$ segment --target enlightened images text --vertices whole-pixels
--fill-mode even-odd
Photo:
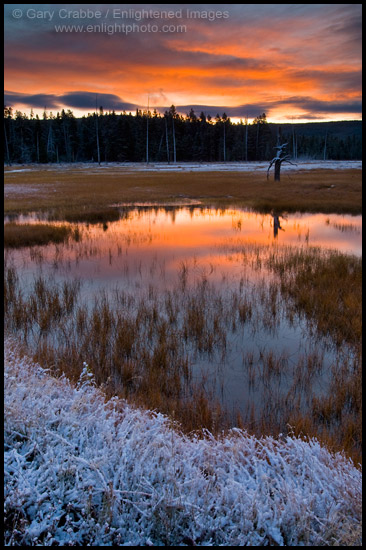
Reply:
[[[228,11],[212,10],[193,10],[189,9],[167,10],[145,9],[138,10],[132,9],[125,10],[118,8],[108,8],[104,11],[87,8],[70,9],[64,8],[57,10],[38,10],[30,7],[25,14],[23,10],[14,10],[22,13],[13,13],[14,18],[19,18],[24,15],[29,19],[44,19],[52,21],[58,17],[60,19],[90,19],[132,19],[138,21],[145,19],[199,19],[212,21],[222,19],[228,19],[230,15]]]

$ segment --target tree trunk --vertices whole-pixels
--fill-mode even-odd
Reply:
[[[223,152],[224,162],[226,162],[226,138],[225,125],[225,121],[223,126],[224,134],[224,143]]]
[[[67,130],[66,132],[65,118],[63,121],[63,131],[64,135],[65,149],[67,158],[67,162],[71,162],[70,148],[69,145],[69,135]]]
[[[159,145],[157,157],[158,160],[160,160],[160,153],[163,140],[165,132],[163,131]]]
[[[281,164],[281,160],[276,160],[275,162],[275,166],[274,181],[280,181],[280,174]]]
[[[147,119],[146,136],[146,163],[149,163],[149,141],[148,126],[148,122],[149,118],[147,114]]]
[[[36,147],[37,159],[37,163],[41,162],[40,161],[39,148],[39,136],[37,131],[36,138]]]
[[[8,166],[11,166],[9,151],[9,149],[7,135],[5,124],[4,122],[4,126],[5,142],[6,146],[7,158]]]
[[[296,161],[297,155],[296,146],[296,142],[294,126],[292,126],[293,136],[293,157]]]
[[[101,161],[100,160],[100,152],[99,137],[98,118],[98,108],[97,104],[98,100],[98,96],[96,93],[96,139],[97,151],[98,165],[100,166]]]
[[[246,119],[246,126],[245,137],[246,135],[245,144],[245,161],[248,162],[248,119]]]
[[[174,163],[176,163],[176,150],[175,135],[174,118],[174,116],[172,116],[172,120],[173,138],[173,153]]]
[[[166,140],[167,158],[168,164],[170,164],[169,144],[168,135],[167,117],[165,117],[166,135]]]
[[[327,133],[326,131],[325,138],[324,147],[323,158],[324,162],[326,159],[326,155],[327,139]]]
[[[54,146],[53,141],[52,126],[50,122],[47,140],[47,163],[51,157],[51,162],[55,161],[54,160]]]
[[[149,96],[148,94],[148,100],[147,113],[147,117],[146,136],[146,162],[148,165],[149,161],[149,124],[148,126],[149,119]]]
[[[99,166],[101,162],[100,159],[100,154],[99,137],[98,120],[98,114],[96,111],[96,136],[97,152],[98,164]]]

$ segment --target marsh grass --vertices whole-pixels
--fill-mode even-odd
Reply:
[[[74,229],[67,225],[56,226],[50,224],[40,223],[28,224],[30,223],[20,224],[15,222],[12,222],[4,224],[4,244],[5,248],[16,248],[46,245],[50,243],[62,243],[72,238],[76,240],[80,239],[79,228]]]
[[[362,330],[362,259],[334,252],[327,254],[320,254],[318,249],[292,251],[281,255],[273,256],[269,261],[270,268],[280,276],[281,292],[291,299],[294,310],[302,312],[316,324],[317,330],[324,334],[331,334],[336,343],[340,345],[345,342],[357,346],[361,346]]]
[[[112,222],[120,220],[120,214],[117,208],[95,208],[93,209],[84,207],[80,209],[75,208],[65,211],[64,213],[61,211],[56,214],[56,217],[71,223],[78,222],[84,222],[92,224]]]
[[[46,283],[43,277],[37,277],[34,281],[32,290],[27,298],[22,295],[17,274],[13,268],[7,268],[4,284],[4,303],[8,330],[15,332],[22,330],[24,342],[32,348],[35,356],[42,364],[51,365],[56,374],[64,372],[75,382],[80,376],[80,366],[86,360],[95,377],[96,382],[104,388],[106,395],[111,396],[116,394],[151,409],[156,409],[177,417],[189,431],[202,426],[212,430],[215,422],[214,416],[221,416],[220,426],[230,425],[218,403],[213,404],[202,388],[190,383],[191,377],[190,362],[185,347],[184,333],[200,353],[207,347],[208,327],[196,326],[192,329],[187,328],[188,319],[184,319],[182,327],[173,327],[168,323],[173,301],[177,309],[177,300],[170,294],[166,299],[167,309],[161,312],[156,299],[151,301],[147,297],[137,301],[121,292],[117,297],[119,308],[112,307],[105,296],[95,301],[91,308],[78,303],[79,284],[75,281],[65,282],[61,285]],[[124,306],[128,302],[131,308],[128,312]]]
[[[335,228],[343,233],[353,232],[358,234],[361,232],[360,228],[356,225],[352,223],[343,223],[331,222],[328,217],[327,221],[326,219],[326,224]]]
[[[23,292],[19,276],[13,266],[6,265],[4,284],[5,325],[7,331],[18,334],[33,352],[35,359],[58,374],[65,373],[75,382],[79,379],[82,366],[85,361],[107,397],[117,395],[139,405],[168,414],[188,432],[207,428],[216,434],[234,424],[249,429],[257,435],[283,433],[290,428],[298,435],[317,436],[334,450],[343,450],[357,462],[361,460],[362,431],[361,426],[361,262],[356,258],[309,248],[300,250],[284,247],[274,255],[269,247],[263,247],[265,253],[260,256],[259,246],[242,252],[255,270],[269,269],[273,275],[268,282],[263,277],[250,287],[243,278],[225,294],[212,285],[204,273],[192,284],[188,263],[181,263],[176,286],[172,289],[158,292],[150,285],[143,294],[133,294],[117,288],[111,296],[102,292],[87,304],[80,298],[80,283],[72,280],[57,284],[41,276],[36,277],[29,293]],[[211,384],[206,384],[204,375],[198,377],[194,365],[201,360],[224,365],[234,337],[240,339],[244,331],[274,331],[283,314],[292,322],[303,317],[315,333],[325,334],[339,352],[327,375],[324,371],[324,351],[321,343],[298,355],[295,364],[287,354],[267,347],[257,354],[250,347],[242,351],[242,369],[251,390],[261,393],[260,402],[248,401],[246,412],[226,409],[219,401],[215,389],[220,383],[218,370]],[[320,393],[313,392],[313,382],[327,379]],[[345,346],[350,350],[342,360],[342,351]]]
[[[305,316],[313,330],[321,334],[329,336],[339,349],[349,345],[353,351],[353,357],[333,366],[330,386],[327,394],[320,397],[313,396],[310,416],[294,409],[289,418],[289,423],[293,426],[295,434],[305,433],[309,435],[316,434],[334,449],[344,448],[353,452],[353,456],[357,461],[361,461],[362,422],[362,259],[334,252],[320,253],[319,248],[287,252],[270,258],[267,265],[279,276],[281,292],[285,298],[289,315],[299,314]],[[308,356],[304,369],[299,369],[298,382],[304,377],[308,380],[314,372],[319,371],[321,364],[317,355]],[[328,429],[334,425],[334,431]],[[334,433],[338,430],[338,438]]]

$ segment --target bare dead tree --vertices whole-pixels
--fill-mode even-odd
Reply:
[[[11,165],[9,150],[8,141],[6,129],[5,122],[4,123],[4,130],[5,140],[7,156],[7,160],[8,166],[12,166]]]
[[[39,135],[37,131],[36,136],[36,149],[37,159],[37,163],[41,162],[40,161],[39,144]]]
[[[169,165],[170,163],[170,159],[169,146],[168,131],[167,118],[167,114],[166,112],[164,116],[165,120],[166,136],[166,141],[167,159]]]
[[[96,135],[97,151],[98,165],[100,166],[101,163],[100,158],[100,154],[99,139],[98,120],[98,116],[97,97],[97,93],[96,96]]]
[[[248,114],[245,119],[245,160],[247,163],[248,159]]]
[[[176,146],[175,135],[174,118],[174,113],[172,116],[172,122],[173,140],[173,153],[174,163],[176,163]]]
[[[223,159],[225,163],[226,161],[226,118],[223,122]]]
[[[159,160],[160,156],[160,153],[162,145],[163,140],[165,133],[165,131],[162,132],[164,133],[162,133],[159,145],[157,157]]]
[[[293,156],[294,160],[297,160],[297,144],[295,130],[293,121],[293,117],[292,120],[292,131],[293,145],[292,143]]]
[[[324,148],[323,155],[323,159],[324,161],[326,160],[326,156],[327,140],[327,132],[326,130],[325,137]]]
[[[149,118],[149,95],[148,93],[148,98],[147,113],[147,117],[146,136],[146,163],[149,163],[149,124],[148,126]]]
[[[54,146],[52,128],[52,119],[49,124],[49,129],[47,137],[47,155],[50,154],[54,154]]]
[[[288,144],[286,143],[273,148],[278,151],[276,156],[271,161],[267,171],[267,180],[269,176],[269,171],[274,163],[275,168],[274,177],[274,181],[280,181],[280,174],[281,166],[283,162],[288,162],[288,163],[296,166],[296,164],[290,161],[291,156],[285,153],[285,149]]]

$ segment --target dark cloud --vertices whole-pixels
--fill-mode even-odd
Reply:
[[[306,112],[306,118],[322,118],[320,114],[330,114],[334,116],[347,113],[357,115],[361,114],[362,110],[362,105],[361,101],[353,101],[333,102],[321,101],[306,97],[292,97],[277,101],[266,101],[261,103],[251,104],[247,104],[234,107],[199,105],[191,105],[177,106],[177,110],[181,113],[189,113],[191,107],[198,116],[202,111],[207,115],[214,117],[218,114],[222,115],[225,112],[227,116],[239,118],[253,118],[264,112],[268,115],[272,110],[281,106],[287,106],[293,110],[293,108]],[[298,115],[297,118],[304,118],[304,113]]]
[[[359,40],[359,44],[361,48],[362,32],[362,17],[361,4],[353,4],[345,6],[339,8],[341,9],[336,10],[334,19],[330,23],[327,30],[333,33],[341,33],[351,38]]]
[[[90,92],[80,91],[78,92],[68,92],[61,95],[45,94],[35,94],[31,95],[14,92],[4,92],[4,101],[6,105],[11,106],[15,104],[21,104],[29,107],[50,110],[59,110],[66,108],[95,111],[97,101],[98,109],[101,105],[104,110],[127,111],[136,111],[137,105],[123,101],[118,96],[111,94],[96,93]]]
[[[333,113],[331,114],[344,113],[361,114],[362,110],[362,104],[361,100],[351,101],[340,101],[336,102],[332,101],[325,101],[319,100],[309,97],[303,97],[291,97],[281,100],[273,102],[271,107],[276,107],[285,105],[294,106],[308,112],[313,114],[322,113]]]
[[[177,112],[184,114],[188,114],[192,108],[198,117],[202,111],[206,116],[210,116],[214,119],[218,113],[221,117],[224,112],[228,117],[253,118],[263,113],[264,109],[262,105],[245,105],[234,107],[216,106],[204,105],[190,105],[176,106]]]
[[[112,94],[96,93],[81,91],[79,92],[70,92],[59,96],[59,100],[64,104],[70,107],[85,110],[83,109],[95,110],[96,102],[98,107],[102,106],[104,110],[127,111],[133,111],[138,107],[134,104],[125,102],[116,95]]]
[[[289,74],[292,78],[296,78],[300,81],[308,81],[308,80],[316,82],[320,84],[325,88],[329,90],[334,89],[343,89],[360,90],[362,85],[362,71],[357,69],[351,70],[353,69],[339,71],[333,70],[326,70],[322,71],[317,69],[298,69],[296,70],[290,70]]]
[[[318,100],[310,97],[294,96],[278,100],[267,100],[262,102],[241,105],[232,107],[226,106],[198,104],[186,105],[176,105],[177,111],[182,114],[188,114],[192,108],[198,116],[202,112],[215,118],[217,114],[221,115],[225,112],[227,116],[239,118],[253,118],[264,112],[268,115],[275,108],[288,106],[291,111],[295,108],[303,112],[293,118],[303,118],[305,112],[307,118],[322,117],[321,115],[330,114],[335,116],[339,114],[350,114],[359,115],[362,111],[362,104],[360,100],[331,102]],[[11,106],[15,104],[21,104],[32,108],[60,110],[64,108],[68,108],[93,112],[96,107],[102,106],[105,111],[114,110],[118,112],[123,111],[135,111],[139,106],[132,103],[125,102],[118,95],[82,91],[68,92],[60,95],[44,94],[36,94],[30,95],[14,92],[4,92],[5,105]],[[156,107],[157,111],[163,113],[170,105]],[[157,97],[164,98],[164,94],[160,92]]]
[[[29,95],[21,93],[13,92],[9,92],[5,91],[4,96],[4,105],[11,106],[15,104],[20,104],[25,105],[32,108],[37,108],[56,109],[60,108],[60,103],[57,96],[50,94],[35,94]]]

